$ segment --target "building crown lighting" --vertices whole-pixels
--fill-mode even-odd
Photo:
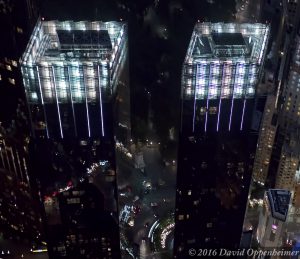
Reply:
[[[266,49],[269,35],[269,26],[264,24],[245,24],[223,23],[197,23],[194,29],[185,60],[183,71],[183,99],[217,99],[222,98],[226,99],[233,98],[252,98],[255,94],[255,87],[259,79],[260,69]]]

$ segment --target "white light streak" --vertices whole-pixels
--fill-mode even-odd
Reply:
[[[206,113],[205,118],[205,133],[207,131],[207,127],[208,113],[209,102],[209,98],[207,97]]]
[[[75,131],[75,135],[77,138],[77,129],[76,120],[74,107],[73,96],[72,92],[71,85],[70,73],[69,66],[67,66],[68,77],[68,81],[70,94],[71,102],[73,117]]]
[[[98,72],[98,83],[99,89],[100,105],[100,109],[101,119],[101,123],[102,137],[106,136],[105,135],[104,130],[103,113],[103,109],[102,98],[101,86],[100,71],[99,64],[97,68]]]
[[[83,79],[85,94],[86,110],[87,121],[88,129],[88,137],[92,136],[91,135],[90,128],[89,113],[88,104],[87,96],[86,81],[85,83],[84,69],[82,75],[83,75]]]
[[[241,131],[243,128],[244,114],[245,113],[246,99],[244,99],[243,106],[242,118],[240,128]]]
[[[46,113],[44,105],[43,95],[42,92],[41,83],[40,78],[38,65],[37,67],[36,65],[37,73],[38,80],[40,92],[42,105],[43,105],[43,110],[45,119],[46,129],[47,138],[49,138],[48,126]]]
[[[54,68],[52,65],[51,69],[52,67],[52,73],[54,85],[56,99],[57,109],[58,113],[59,121],[60,130],[61,138],[63,138],[63,133],[61,121],[60,110],[59,105],[57,91],[56,86],[56,82]]]

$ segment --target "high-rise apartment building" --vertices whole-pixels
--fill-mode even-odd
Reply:
[[[179,152],[178,163],[174,253],[177,258],[186,258],[188,254],[188,249],[198,247],[206,248],[211,247],[223,247],[237,248],[240,242],[244,217],[252,172],[253,163],[261,114],[264,106],[264,100],[255,98],[256,86],[259,81],[269,36],[269,26],[264,24],[250,24],[198,23],[195,27],[182,70],[182,93],[181,128],[179,140]]]
[[[0,107],[2,112],[0,112],[0,120],[7,125],[13,117],[17,106],[17,102],[18,98],[23,98],[22,76],[20,71],[19,60],[25,48],[33,27],[36,22],[38,15],[38,5],[36,0],[21,0],[17,1],[5,0],[0,2],[0,31],[1,35],[0,50]]]
[[[126,142],[130,132],[130,122],[128,76],[126,56],[127,52],[127,33],[126,24],[118,22],[58,21],[39,21],[34,30],[26,50],[22,58],[22,72],[32,127],[31,150],[31,163],[32,175],[44,203],[46,230],[50,258],[79,258],[120,258],[119,240],[116,171],[115,140]]]
[[[38,201],[31,191],[28,168],[28,125],[26,121],[26,105],[24,108],[24,94],[19,59],[25,48],[38,15],[38,8],[37,1],[33,0],[23,0],[17,1],[5,0],[0,2],[0,32],[1,36],[0,47],[0,176],[1,180],[0,195],[0,227],[4,237],[32,241],[40,244],[44,237],[43,229],[41,221],[41,215]]]
[[[260,246],[266,248],[273,248],[280,247],[282,243],[283,239],[282,234],[284,230],[284,226],[287,219],[291,197],[291,193],[289,191],[282,189],[271,189],[266,191],[264,199],[263,206],[261,209],[259,219],[259,224],[257,229],[256,238]]]
[[[266,102],[260,130],[257,149],[254,162],[253,173],[253,180],[263,185],[264,185],[267,179],[269,168],[270,161],[273,149],[273,146],[277,128],[277,116],[275,106],[276,100],[276,96],[273,94],[268,94]]]
[[[31,241],[40,244],[44,239],[43,227],[41,220],[41,215],[38,202],[32,191],[29,178],[28,165],[28,155],[26,143],[18,142],[21,138],[17,138],[16,134],[12,134],[0,126],[0,198],[1,209],[0,210],[0,228],[2,233],[5,238],[11,238]]]
[[[283,99],[282,115],[280,121],[282,128],[295,127],[292,125],[300,125],[300,97],[299,93],[300,89],[300,83],[299,85],[300,79],[300,38],[297,34],[296,38],[291,61],[289,65],[289,71],[287,81],[284,85],[283,91],[282,95]]]
[[[296,184],[296,172],[299,167],[300,155],[299,134],[295,128],[294,129],[290,129],[289,136],[285,139],[281,150],[281,154],[277,173],[276,180],[275,188],[280,189],[284,189],[293,192]]]

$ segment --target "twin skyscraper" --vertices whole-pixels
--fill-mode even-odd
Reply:
[[[30,157],[31,182],[41,203],[50,258],[120,258],[118,219],[117,163],[115,148],[116,140],[126,145],[131,137],[127,34],[127,24],[118,22],[58,21],[38,21],[21,61],[23,77],[31,123]],[[260,119],[258,111],[262,100],[255,94],[262,70],[269,34],[269,26],[261,24],[197,23],[182,68],[181,111],[176,199],[174,254],[175,258],[188,258],[188,248],[228,247],[239,248],[255,152]]]

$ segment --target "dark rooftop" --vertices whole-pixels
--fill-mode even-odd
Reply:
[[[272,216],[277,219],[285,221],[288,212],[290,200],[291,195],[289,191],[285,190],[274,189],[270,189],[267,193],[268,194],[268,198],[271,205]]]
[[[64,30],[57,30],[57,32],[60,44],[61,44],[62,48],[72,45],[76,45],[77,49],[81,45],[83,47],[87,45],[97,46],[99,48],[111,49],[112,47],[111,40],[107,30],[101,30],[97,31],[93,30],[70,30],[72,31]]]
[[[245,45],[245,43],[243,35],[240,33],[212,33],[212,39],[215,45],[223,45],[238,46]]]

